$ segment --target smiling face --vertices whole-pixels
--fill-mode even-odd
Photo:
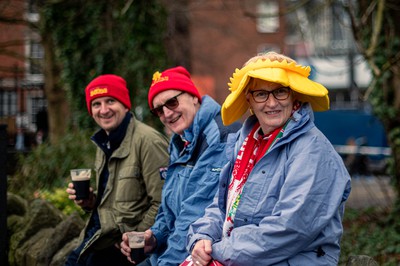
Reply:
[[[92,116],[96,123],[108,134],[115,129],[120,125],[129,109],[124,106],[123,104],[112,97],[100,97],[95,99],[91,102],[91,106]]]
[[[200,107],[200,104],[198,98],[188,93],[184,93],[181,95],[179,95],[182,91],[176,90],[167,90],[161,92],[155,96],[153,100],[153,104],[154,108],[158,107],[165,104],[169,100],[177,96],[178,95],[177,99],[180,104],[172,110],[164,106],[163,107],[163,114],[159,117],[161,121],[168,129],[177,134],[182,135],[184,130],[190,127],[194,120],[196,114]]]
[[[294,100],[293,94],[290,90],[287,99],[281,100],[277,100],[271,92],[268,98],[265,102],[257,103],[254,99],[251,93],[247,93],[246,97],[249,103],[250,107],[257,118],[262,128],[264,134],[268,134],[277,128],[283,126],[290,117],[292,113]],[[248,92],[259,90],[270,92],[283,87],[281,84],[258,79],[252,79],[248,86]]]

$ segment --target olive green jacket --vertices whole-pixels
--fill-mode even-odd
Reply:
[[[144,231],[148,229],[153,225],[161,200],[161,193],[164,181],[161,178],[160,171],[167,168],[169,159],[168,150],[168,141],[166,137],[152,128],[137,120],[133,116],[128,126],[126,134],[118,149],[114,151],[108,162],[106,162],[106,157],[101,148],[97,148],[95,164],[96,178],[97,187],[99,187],[99,178],[104,168],[105,164],[108,163],[109,177],[104,193],[98,208],[101,227],[87,243],[81,254],[90,248],[99,249],[105,248],[121,242],[122,233],[129,231]],[[81,241],[83,239],[87,224],[81,235]]]

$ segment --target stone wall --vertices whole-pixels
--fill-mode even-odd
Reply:
[[[8,193],[7,218],[7,222],[9,241],[9,250],[8,254],[9,260],[9,266],[64,266],[65,260],[68,255],[78,244],[78,237],[84,226],[84,222],[80,216],[76,213],[66,216],[52,205],[44,200],[39,199],[29,202],[16,195]],[[349,256],[346,266],[378,266],[378,263],[368,256],[364,255]]]
[[[62,212],[46,201],[39,199],[29,202],[14,194],[8,193],[7,198],[7,223],[9,244],[8,249],[8,258],[10,266],[63,266],[67,255],[78,245],[78,237],[84,225],[83,219],[76,213],[66,217]]]

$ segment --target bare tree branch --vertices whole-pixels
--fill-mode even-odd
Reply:
[[[362,15],[360,20],[361,20],[362,25],[366,25],[367,24],[369,19],[372,15],[372,14],[375,9],[377,1],[376,3],[376,1],[372,1],[369,6],[366,10],[364,14]]]
[[[362,30],[362,28],[366,26],[367,22],[366,21],[366,14],[371,14],[369,13],[371,12],[367,11],[362,15],[362,19],[360,20],[357,19],[355,8],[356,7],[352,6],[351,1],[348,1],[347,5],[344,6],[348,13],[351,21],[351,25],[354,37],[359,51],[363,56],[366,60],[374,73],[376,76],[380,76],[381,72],[381,71],[378,66],[374,63],[372,56],[372,54],[368,54],[366,48],[361,44],[363,43],[361,34]],[[373,86],[370,86],[366,94],[368,95],[370,94],[369,90],[372,90]],[[370,11],[372,4],[366,9]]]
[[[378,45],[378,40],[382,27],[383,16],[385,5],[385,0],[378,0],[378,6],[376,11],[375,20],[373,24],[372,30],[371,43],[369,47],[366,51],[366,55],[369,57],[373,56],[375,52]]]

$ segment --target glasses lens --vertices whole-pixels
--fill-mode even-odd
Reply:
[[[279,100],[284,100],[288,98],[289,94],[289,88],[285,87],[283,87],[278,89],[277,89],[273,91],[272,92],[275,98]]]
[[[182,92],[176,96],[172,98],[171,98],[165,102],[165,104],[158,107],[154,108],[151,110],[150,111],[152,114],[160,117],[161,116],[164,114],[163,109],[164,106],[171,110],[172,110],[178,107],[179,106],[179,102],[177,98],[179,96],[183,94],[183,92]]]
[[[176,97],[169,99],[164,105],[169,109],[171,110],[177,108],[179,105],[179,103]]]
[[[160,116],[163,115],[163,106],[160,106],[156,108],[150,110],[151,113],[156,116]]]
[[[254,91],[250,92],[252,95],[255,102],[259,103],[264,102],[268,99],[269,95],[269,92],[264,90],[256,90],[258,91]]]

